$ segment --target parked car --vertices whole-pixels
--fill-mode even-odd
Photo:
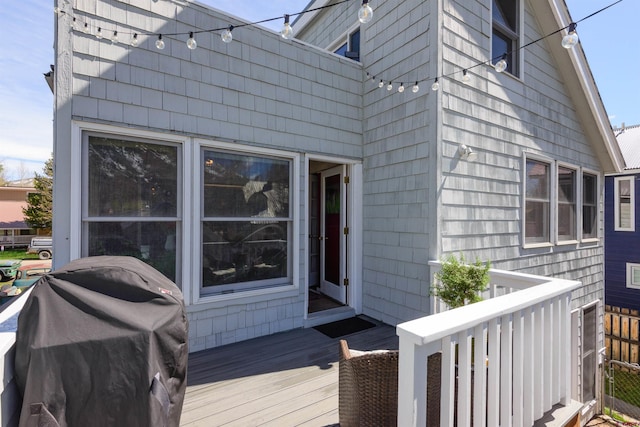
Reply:
[[[5,260],[0,260],[0,281],[7,281],[13,279],[16,275],[22,261],[18,260],[7,259]]]
[[[52,258],[52,237],[37,237],[32,239],[27,251],[27,254],[38,254],[39,259],[46,260]]]
[[[23,267],[18,270],[16,277],[13,283],[13,286],[20,289],[28,287],[32,285],[37,281],[44,275],[50,272],[51,268],[48,266],[26,266],[28,267]]]

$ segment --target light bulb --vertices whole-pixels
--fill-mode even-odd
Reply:
[[[231,42],[233,38],[232,31],[234,27],[231,25],[221,33],[221,38],[224,43],[229,43]]]
[[[289,23],[289,15],[284,15],[284,24],[280,32],[282,38],[287,39],[291,39],[293,35],[293,30]]]
[[[156,48],[160,50],[164,49],[165,47],[165,43],[162,39],[162,35],[161,33],[155,43]]]
[[[130,42],[130,45],[134,47],[137,47],[139,43],[139,41],[137,37],[138,36],[137,33],[134,33],[132,38]]]
[[[95,35],[96,38],[98,39],[102,39],[103,37],[103,36],[101,28],[102,27],[98,27],[97,31]]]
[[[196,49],[197,45],[197,43],[195,39],[194,38],[194,33],[190,31],[189,38],[186,43],[188,48],[191,50],[192,50]]]
[[[372,8],[368,5],[368,0],[363,0],[362,6],[360,8],[358,12],[358,18],[361,23],[365,24],[371,21],[373,17],[373,12]]]
[[[58,7],[54,7],[54,12],[55,14],[59,14],[61,11],[62,10]]]
[[[462,82],[467,83],[469,83],[471,79],[469,75],[468,74],[466,69],[464,69],[463,72]]]
[[[378,85],[379,88],[382,88],[384,85],[383,79],[382,81],[381,79]]]
[[[393,89],[393,85],[392,82],[388,82],[390,83],[387,86],[387,90],[390,91]]]
[[[417,93],[419,90],[420,89],[417,80],[415,84],[412,88],[412,92],[414,93]]]
[[[118,43],[119,39],[118,38],[117,31],[114,31],[112,36],[110,40],[111,40],[111,42],[115,44]]]
[[[402,84],[398,87],[398,91],[399,93],[403,93],[405,89],[403,83],[400,83]]]
[[[88,23],[84,23],[83,30],[83,31],[85,34],[89,34],[90,33],[90,29]]]
[[[440,86],[440,84],[438,80],[438,78],[435,78],[434,82],[431,87],[432,91],[436,91],[439,90]]]
[[[506,70],[507,68],[506,54],[504,55],[503,55],[501,59],[494,64],[494,68],[496,72],[500,73]]]
[[[575,30],[576,30],[577,23],[571,23],[568,30],[568,34],[563,37],[561,44],[565,49],[569,49],[575,46],[578,42],[578,36]]]

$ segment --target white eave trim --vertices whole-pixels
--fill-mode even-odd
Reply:
[[[301,14],[295,19],[292,25],[294,30],[294,34],[297,33],[306,27],[320,12],[320,9],[315,11]],[[327,5],[331,0],[310,0],[309,4],[304,8],[305,11],[308,10],[322,7]]]
[[[592,74],[589,68],[587,60],[581,45],[579,43],[574,48],[566,50],[568,54],[576,72],[580,85],[582,88],[590,110],[601,137],[615,170],[619,172],[624,170],[625,164],[622,154],[610,124],[607,118],[607,114]],[[548,0],[559,28],[567,27],[570,23],[569,17],[565,9],[560,8],[558,0]]]

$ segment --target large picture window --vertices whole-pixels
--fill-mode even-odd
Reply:
[[[88,186],[84,200],[83,239],[83,256],[111,255],[132,256],[148,263],[173,281],[178,281],[180,219],[181,211],[179,201],[179,178],[180,152],[177,145],[107,136],[87,135],[86,140],[86,182]]]
[[[519,37],[519,10],[520,0],[493,0],[492,9],[492,61],[494,64],[503,58],[507,61],[507,66],[506,71],[515,76],[519,75],[518,67]]]
[[[228,152],[205,148],[201,151],[202,177],[202,286],[206,293],[232,292],[245,289],[281,285],[291,280],[291,247],[292,221],[290,195],[292,161],[287,159]]]
[[[546,243],[550,242],[550,206],[551,202],[550,197],[550,164],[536,159],[526,159],[526,165],[525,218],[525,244]]]
[[[558,241],[575,241],[577,238],[576,224],[577,226],[577,214],[576,207],[577,203],[576,196],[576,180],[577,170],[563,166],[559,166],[557,175],[558,203],[557,215],[558,227]]]
[[[614,199],[615,231],[635,231],[635,219],[634,182],[633,177],[616,177],[614,180]]]

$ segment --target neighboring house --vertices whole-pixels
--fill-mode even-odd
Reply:
[[[618,142],[626,163],[626,169],[620,173],[607,175],[605,179],[605,300],[607,305],[635,310],[640,310],[640,180],[640,125],[625,127],[614,129]]]
[[[29,243],[32,237],[36,236],[36,232],[25,223],[23,212],[23,208],[27,208],[27,197],[29,193],[37,191],[31,186],[5,186],[0,188],[0,246],[5,248],[26,247]]]
[[[429,261],[460,251],[469,259],[490,260],[496,268],[582,281],[583,286],[574,294],[576,393],[584,403],[596,397],[597,350],[603,347],[602,319],[604,246],[602,238],[604,173],[620,172],[624,163],[581,46],[563,49],[560,34],[544,37],[571,23],[563,0],[390,1],[372,2],[375,17],[368,24],[356,25],[359,2],[348,2],[304,15],[295,24],[297,40],[287,40],[258,26],[237,27],[242,21],[196,3],[169,0],[99,1],[64,4],[56,22],[54,231],[55,269],[78,257],[103,254],[134,255],[157,267],[182,288],[190,319],[190,351],[196,351],[295,328],[307,327],[362,313],[392,325],[431,314]],[[230,26],[236,24],[230,44],[205,30]],[[316,300],[327,295],[342,306],[328,310],[311,310]],[[499,74],[488,61],[507,52],[508,70]],[[196,31],[197,48],[191,51],[186,44],[189,32]],[[392,85],[392,92],[369,80],[366,73]],[[437,92],[429,89],[435,76],[441,76]],[[117,30],[120,43],[108,39]],[[315,0],[308,8],[329,4]],[[521,50],[526,42],[544,39]],[[138,46],[128,45],[135,33]],[[471,79],[462,83],[463,69]],[[407,90],[397,93],[399,81]],[[410,90],[417,80],[421,90]]]

